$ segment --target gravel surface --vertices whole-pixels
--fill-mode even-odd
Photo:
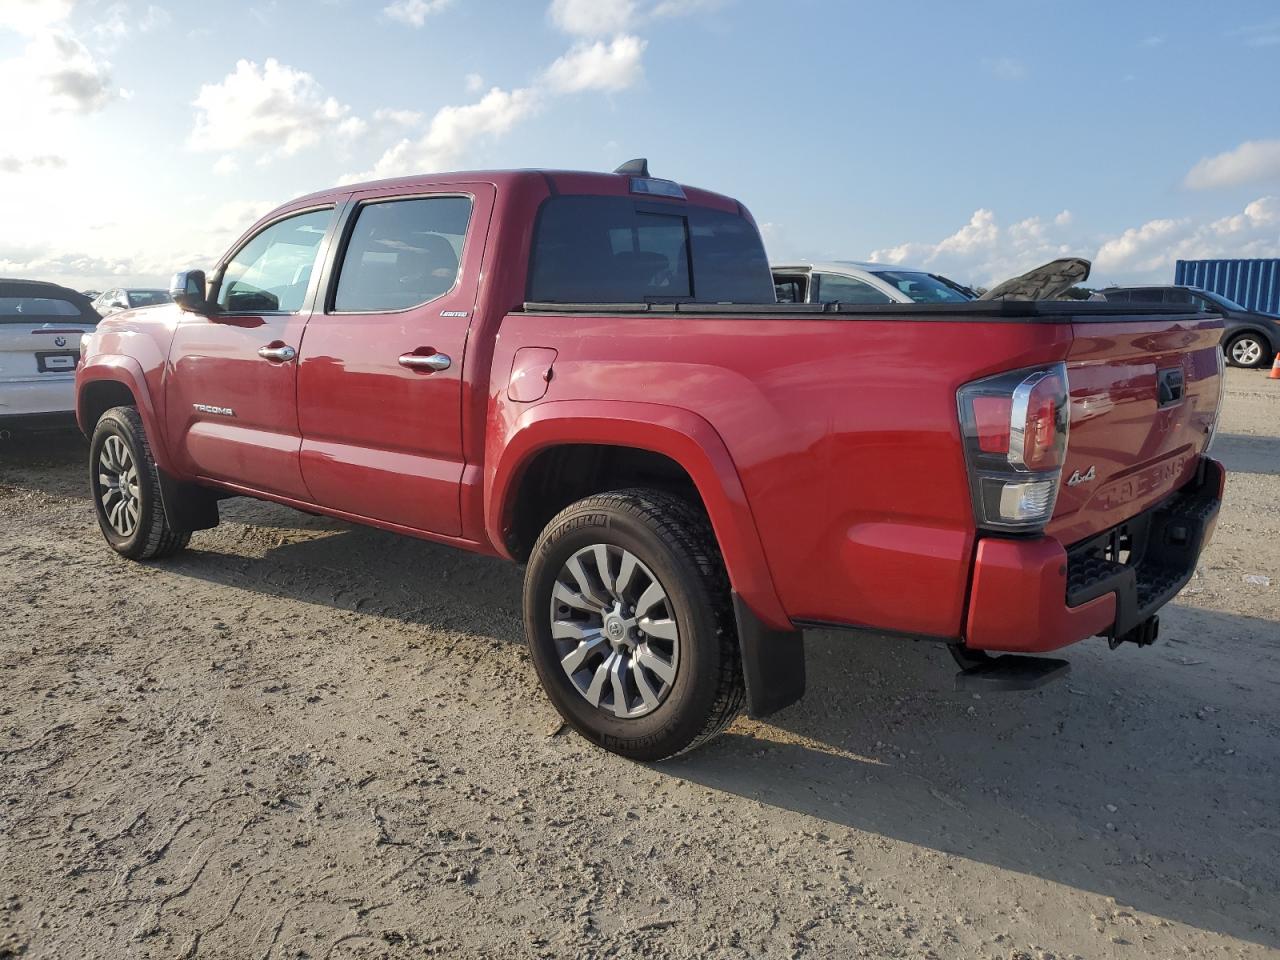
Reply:
[[[1036,694],[975,696],[950,691],[954,666],[943,648],[884,638],[816,633],[808,639],[810,687],[805,701],[762,724],[741,720],[713,746],[661,766],[634,765],[590,747],[560,727],[521,644],[519,570],[499,562],[246,500],[227,503],[220,528],[195,535],[190,552],[158,565],[119,560],[100,539],[85,493],[85,444],[76,436],[0,440],[0,958],[351,957],[1260,957],[1280,955],[1280,385],[1256,371],[1232,371],[1218,453],[1233,471],[1222,519],[1196,579],[1166,611],[1158,645],[1110,652],[1101,640],[1073,647],[1071,677]]]

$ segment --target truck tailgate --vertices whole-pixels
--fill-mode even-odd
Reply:
[[[1071,406],[1068,448],[1057,505],[1047,532],[1068,546],[1116,525],[1145,510],[1190,480],[1209,441],[1220,399],[1221,369],[1221,323],[1205,315],[1090,319],[1073,322],[1073,341],[1067,359]]]

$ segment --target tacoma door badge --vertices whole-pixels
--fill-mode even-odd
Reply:
[[[1073,487],[1083,483],[1093,481],[1096,477],[1096,469],[1094,465],[1090,465],[1087,471],[1083,475],[1077,468],[1067,482],[1067,485]]]
[[[191,404],[195,410],[202,413],[221,416],[234,417],[235,413],[232,408],[198,403]]]

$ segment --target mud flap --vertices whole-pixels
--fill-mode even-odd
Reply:
[[[162,505],[170,527],[176,530],[196,531],[216,527],[220,521],[217,494],[205,487],[177,482],[164,471],[157,469],[161,491]]]
[[[748,716],[759,719],[777,712],[802,698],[806,683],[803,632],[798,630],[780,631],[765,626],[735,591],[733,598],[746,691]]]

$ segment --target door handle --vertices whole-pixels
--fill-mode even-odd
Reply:
[[[264,346],[259,348],[257,352],[259,356],[270,361],[281,363],[293,360],[297,354],[295,348],[287,345],[281,345],[279,346]]]
[[[442,371],[448,369],[451,365],[451,359],[448,355],[441,353],[434,353],[428,355],[409,353],[401,355],[398,359],[400,365],[410,369],[425,371]]]

